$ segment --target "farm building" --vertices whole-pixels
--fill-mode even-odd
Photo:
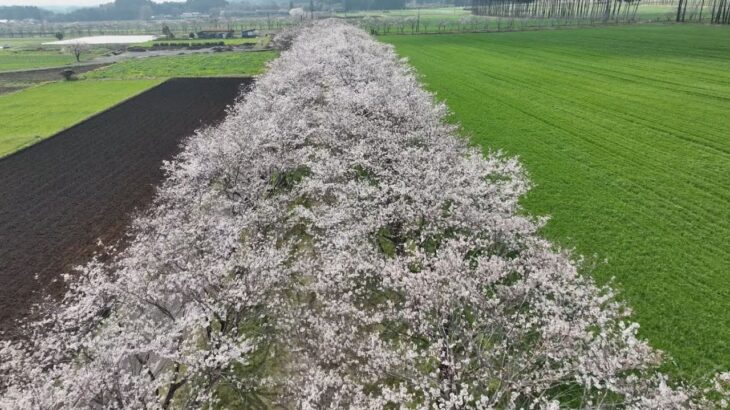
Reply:
[[[248,29],[246,30],[242,30],[241,33],[241,37],[244,38],[254,38],[258,37],[258,33],[256,29]]]
[[[197,32],[197,37],[203,39],[208,39],[221,38],[223,39],[228,38],[232,38],[234,31],[229,29],[212,29],[208,30],[204,30]]]
[[[181,18],[186,19],[203,18],[207,18],[208,16],[207,14],[203,14],[199,12],[185,12],[180,15]]]

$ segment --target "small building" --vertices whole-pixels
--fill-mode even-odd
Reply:
[[[209,30],[203,30],[196,33],[197,38],[206,39],[221,39],[232,38],[234,33],[233,29],[211,29]]]
[[[254,38],[258,37],[258,33],[256,29],[248,29],[246,30],[242,30],[241,33],[241,37],[244,38]]]
[[[198,12],[184,12],[180,14],[180,18],[185,19],[193,19],[206,18],[209,16]]]

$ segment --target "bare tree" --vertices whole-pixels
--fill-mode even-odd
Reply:
[[[80,58],[81,54],[86,52],[89,50],[89,46],[86,44],[78,42],[76,42],[69,45],[69,50],[71,54],[73,54],[77,62],[80,62]]]
[[[684,15],[683,10],[686,10],[686,0],[679,0],[677,11],[676,20],[676,22],[680,22],[684,21]]]

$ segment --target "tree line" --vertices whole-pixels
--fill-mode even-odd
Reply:
[[[33,6],[0,6],[0,19],[15,20],[33,19],[38,20],[47,19],[55,14],[53,12]]]
[[[67,13],[57,13],[34,6],[8,6],[0,7],[0,19],[15,20],[34,20],[54,22],[93,21],[113,21],[146,20],[156,16],[179,17],[184,13],[194,12],[213,15],[219,15],[221,11],[225,11],[226,16],[240,16],[254,14],[265,15],[283,13],[295,7],[301,7],[306,10],[323,11],[391,10],[406,8],[406,0],[298,0],[294,1],[256,0],[244,3],[230,3],[226,0],[187,0],[183,2],[167,1],[158,3],[151,0],[114,0],[113,2],[94,7],[81,8]]]
[[[689,0],[679,0],[677,8],[676,19],[677,22],[685,22],[695,20],[702,22],[708,17],[711,24],[730,24],[730,1],[726,0],[703,0],[693,3],[690,8],[690,16],[686,15],[689,4]]]
[[[640,0],[519,0],[515,1],[509,0],[472,0],[472,11],[474,15],[527,18],[544,18],[549,19],[553,18],[586,19],[594,21],[605,21],[614,20],[631,21],[635,20]]]

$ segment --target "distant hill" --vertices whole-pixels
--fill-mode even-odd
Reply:
[[[32,19],[54,21],[91,21],[148,19],[154,15],[163,15],[178,16],[185,12],[195,12],[208,13],[216,9],[224,9],[229,3],[225,0],[188,0],[184,2],[175,2],[171,1],[160,3],[156,3],[150,0],[116,0],[113,2],[102,4],[96,7],[60,6],[46,6],[42,8],[34,6],[0,6],[0,19],[15,20]]]

